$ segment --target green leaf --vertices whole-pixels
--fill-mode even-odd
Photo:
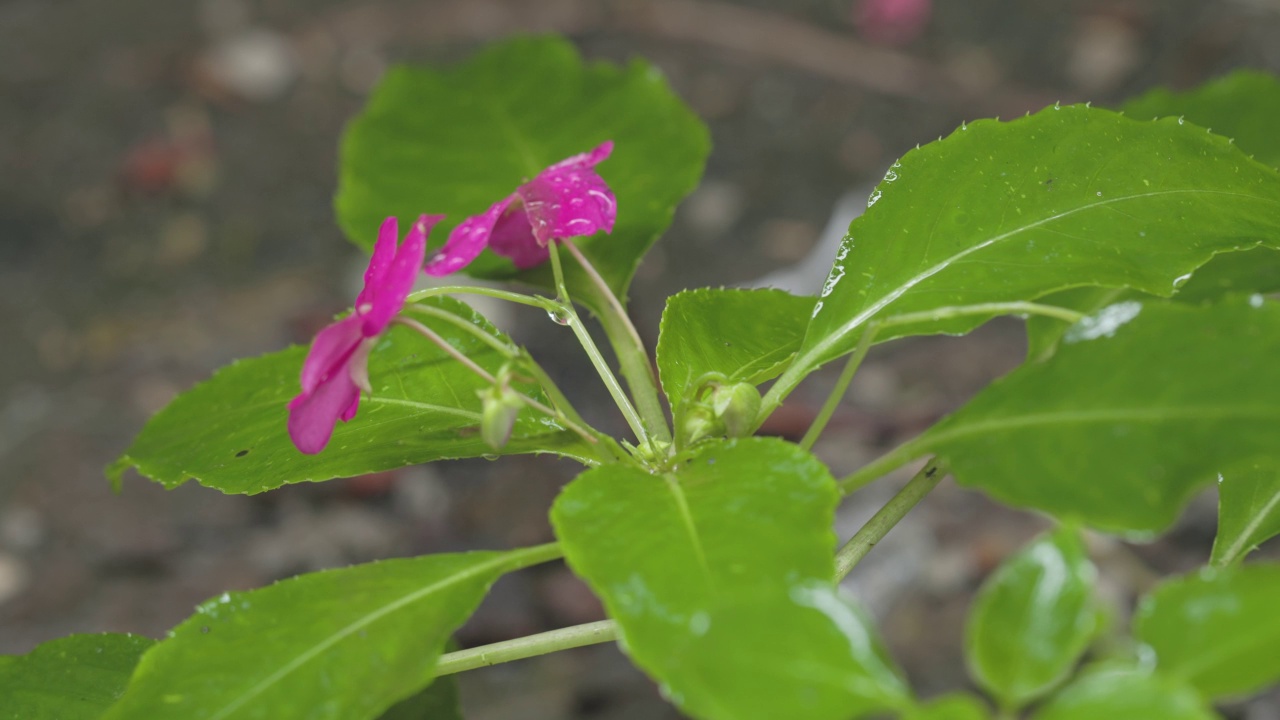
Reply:
[[[1280,116],[1280,78],[1267,73],[1250,70],[1239,70],[1188,92],[1176,93],[1163,89],[1156,89],[1126,103],[1122,109],[1129,116],[1139,120],[1161,117],[1182,117],[1188,122],[1211,129],[1213,133],[1230,138],[1247,153],[1270,167],[1280,167],[1280,135],[1276,131],[1276,118]]]
[[[1056,695],[1034,716],[1034,720],[1099,720],[1103,718],[1169,720],[1216,720],[1220,718],[1194,690],[1174,680],[1141,670],[1119,666],[1103,666],[1087,672]]]
[[[903,720],[987,720],[990,716],[987,706],[979,699],[970,695],[958,693],[953,693],[933,700],[904,714]]]
[[[1243,463],[1243,465],[1220,475],[1218,481],[1219,504],[1218,529],[1212,551],[1211,560],[1216,566],[1237,562],[1263,542],[1280,534],[1280,467],[1270,462]]]
[[[143,657],[127,690],[103,720],[215,720],[306,717],[314,719],[359,720],[376,716],[429,684],[436,663],[451,633],[470,615],[491,584],[503,573],[547,558],[546,546],[509,552],[479,552],[398,559],[299,576],[259,590],[226,594],[208,601]]]
[[[488,456],[496,453],[480,436],[481,401],[476,392],[488,384],[426,339],[405,327],[395,326],[385,334],[368,360],[373,395],[362,398],[358,414],[350,423],[338,423],[327,450],[315,455],[303,455],[293,445],[286,430],[287,404],[300,390],[299,373],[308,348],[298,347],[252,359],[237,361],[173,401],[148,422],[127,452],[107,470],[114,482],[129,466],[169,488],[193,479],[226,493],[255,494],[287,484],[353,476],[448,458]],[[526,408],[517,419],[512,437],[501,453],[553,452],[587,462],[594,452],[586,443],[548,418]],[[420,320],[492,375],[505,363],[506,356],[450,322],[429,316]],[[419,302],[448,311],[505,342],[510,342],[469,307],[450,298],[432,297]],[[520,391],[545,401],[538,387],[518,384]]]
[[[748,290],[703,288],[678,293],[668,299],[662,318],[657,349],[657,363],[663,388],[673,405],[692,391],[699,380],[712,375],[725,382],[744,382],[759,384],[777,376],[798,350],[814,301],[812,297],[797,297],[781,290],[765,289]]]
[[[1277,600],[1280,596],[1280,564],[1252,564],[1221,570],[1204,569],[1198,573],[1168,581],[1140,601],[1134,620],[1134,636],[1155,651],[1157,672],[1186,682],[1211,698],[1243,695],[1268,687],[1280,679],[1280,615],[1277,611]]]
[[[24,656],[0,656],[0,718],[7,720],[96,720],[119,698],[142,654],[155,642],[151,639],[129,634],[100,634],[96,635],[74,635],[44,643]]]
[[[1212,306],[1126,303],[1112,306],[1074,326],[1057,353],[1043,363],[1025,364],[983,391],[966,405],[894,454],[903,460],[936,452],[948,461],[959,483],[982,488],[1006,503],[1036,508],[1066,520],[1079,520],[1105,530],[1138,534],[1156,533],[1172,523],[1190,495],[1245,458],[1280,460],[1280,363],[1280,306],[1258,298]]]
[[[456,681],[453,676],[438,677],[424,690],[394,705],[380,716],[378,720],[463,720]]]
[[[1066,679],[1098,631],[1093,594],[1096,570],[1076,529],[1065,527],[1039,538],[1009,559],[987,580],[977,596],[967,625],[966,652],[971,672],[980,685],[998,699],[1003,707],[1020,708]]]
[[[339,222],[354,243],[370,249],[379,224],[385,216],[415,217],[421,213],[446,213],[450,217],[435,230],[437,242],[466,217],[483,211],[548,166],[612,138],[615,153],[597,169],[617,196],[619,215],[612,235],[580,240],[580,245],[612,289],[622,299],[640,258],[668,225],[676,204],[698,184],[709,149],[708,131],[670,89],[658,69],[638,60],[623,68],[605,63],[584,63],[570,43],[556,38],[520,38],[492,45],[465,64],[443,70],[397,67],[387,72],[362,113],[349,126],[342,145],[340,182],[336,203]],[[550,270],[545,266],[517,274],[510,262],[487,251],[467,272],[478,277],[511,277],[546,288],[553,288]],[[587,284],[576,263],[569,262],[570,282],[581,288]]]
[[[1280,252],[1267,247],[1257,247],[1248,250],[1222,253],[1214,256],[1191,275],[1172,297],[1171,301],[1197,304],[1216,301],[1233,294],[1273,293],[1280,290]],[[1111,304],[1127,301],[1148,302],[1155,299],[1152,295],[1127,288],[1079,287],[1051,294],[1038,300],[1038,302],[1074,310],[1083,314],[1092,314]],[[1049,317],[1035,316],[1027,318],[1028,359],[1042,359],[1053,352],[1069,324]]]
[[[833,514],[838,495],[830,473],[814,457],[795,446],[776,439],[756,438],[705,444],[681,463],[677,471],[658,476],[615,464],[583,472],[557,498],[551,516],[570,566],[593,587],[619,626],[621,645],[636,663],[659,681],[668,697],[693,717],[742,720],[793,717],[845,720],[876,709],[909,705],[909,694],[864,615],[839,598],[833,586]]]
[[[783,378],[794,384],[811,369],[852,349],[865,323],[874,318],[989,302],[1028,301],[1075,285],[1130,287],[1161,296],[1171,295],[1178,281],[1219,252],[1280,243],[1280,174],[1252,160],[1225,139],[1177,121],[1138,122],[1101,109],[1057,106],[1013,122],[978,121],[961,128],[949,137],[908,153],[892,168],[873,196],[874,204],[851,225],[820,298],[798,358]],[[966,333],[987,317],[964,316],[895,326],[876,337],[880,341],[915,333]]]

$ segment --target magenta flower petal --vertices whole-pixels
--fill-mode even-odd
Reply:
[[[488,243],[495,224],[516,198],[511,196],[499,201],[482,214],[470,217],[454,228],[445,244],[424,267],[424,271],[431,276],[442,277],[456,272],[472,262],[483,250]]]
[[[403,307],[406,298],[412,290],[415,279],[422,266],[425,255],[426,239],[432,227],[445,216],[439,215],[421,215],[413,225],[405,239],[395,251],[393,258],[378,270],[378,274],[374,279],[376,285],[366,285],[357,306],[357,312],[364,318],[363,331],[365,337],[372,337],[382,332],[390,321]],[[380,262],[379,249],[376,245],[366,277],[367,284],[375,270],[374,264]],[[390,227],[393,244],[396,230],[394,217],[383,223],[384,232]],[[382,245],[384,236],[380,235],[378,243]]]
[[[359,401],[359,390],[346,373],[342,372],[322,382],[314,392],[304,392],[293,399],[289,404],[288,431],[295,446],[302,452],[308,454],[320,453],[328,443],[338,419],[349,420],[355,415]]]
[[[611,232],[616,218],[616,198],[606,183],[594,170],[594,166],[609,156],[613,146],[612,141],[607,141],[590,152],[575,156],[550,167],[517,190],[527,212],[533,234],[539,245],[546,246],[551,240],[590,235],[600,231]]]
[[[380,286],[397,254],[398,224],[396,217],[387,217],[381,225],[369,264],[364,275],[364,286],[356,301],[357,309],[372,304],[377,290]]]
[[[531,228],[528,214],[524,212],[515,211],[502,214],[492,231],[488,243],[490,248],[498,254],[511,259],[517,268],[522,270],[534,267],[543,263],[549,258],[549,251],[547,247],[539,244],[534,238]]]
[[[363,321],[359,316],[352,314],[322,329],[316,336],[304,362],[301,375],[301,384],[304,394],[313,392],[323,383],[340,374],[345,374],[345,367],[363,337],[362,329]]]

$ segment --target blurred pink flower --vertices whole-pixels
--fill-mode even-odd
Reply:
[[[398,228],[396,217],[389,217],[382,224],[354,311],[317,333],[303,366],[301,376],[302,392],[289,403],[288,431],[295,446],[303,453],[317,454],[327,445],[338,420],[350,421],[357,412],[361,390],[370,391],[367,368],[368,355],[377,338],[402,308],[424,259],[427,235],[443,215],[423,215],[416,221],[403,242],[397,248]]]
[[[932,7],[931,0],[860,0],[856,9],[856,22],[863,35],[872,41],[892,45],[902,45],[912,42],[922,34],[930,19]]]
[[[594,167],[609,157],[613,148],[613,141],[606,141],[591,151],[574,156],[550,166],[483,213],[468,218],[453,230],[444,246],[434,255],[424,268],[427,274],[438,277],[454,273],[468,265],[487,247],[512,260],[519,270],[533,267],[549,259],[547,247],[552,240],[589,235],[601,231],[611,233],[616,217],[616,198],[604,180],[595,172]]]

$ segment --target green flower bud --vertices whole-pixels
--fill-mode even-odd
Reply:
[[[702,405],[695,405],[686,412],[680,430],[685,445],[690,445],[705,437],[724,434],[724,424],[718,420],[710,409]]]
[[[750,434],[761,406],[761,395],[755,386],[749,383],[736,383],[731,385],[721,385],[713,389],[709,399],[709,404],[716,418],[722,422],[727,436],[733,438],[744,437]]]
[[[486,444],[495,450],[501,450],[510,439],[515,421],[523,404],[514,390],[501,385],[496,385],[476,392],[482,401],[481,426],[480,424],[481,435]]]

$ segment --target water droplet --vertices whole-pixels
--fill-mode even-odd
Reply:
[[[572,324],[572,315],[565,310],[557,308],[558,309],[547,310],[548,317],[554,322],[563,326],[568,326]]]
[[[881,199],[883,193],[879,190],[875,190],[868,199],[867,203],[868,209]]]
[[[1254,293],[1250,296],[1249,301],[1251,307],[1256,308],[1261,308],[1264,304],[1265,301],[1263,295]]]
[[[1097,191],[1095,196],[1102,197],[1103,193],[1101,191]]]
[[[1185,121],[1184,122],[1184,117],[1180,116],[1177,120],[1178,125],[1183,125]]]
[[[689,624],[690,632],[697,636],[704,636],[709,629],[711,623],[710,618],[705,612],[696,612],[690,617]]]
[[[1177,289],[1183,286],[1192,277],[1192,273],[1188,273],[1176,278],[1173,282],[1173,288]]]

